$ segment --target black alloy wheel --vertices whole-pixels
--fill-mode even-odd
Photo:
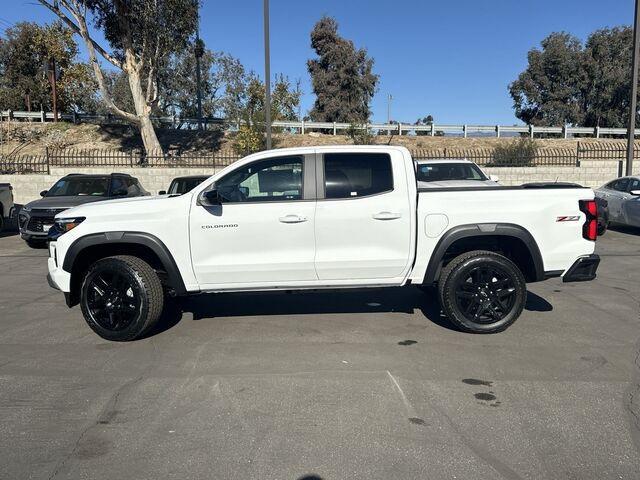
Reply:
[[[488,251],[473,251],[462,254],[455,258],[442,270],[438,284],[438,290],[442,310],[455,326],[464,331],[475,333],[493,333],[502,331],[512,324],[520,315],[526,302],[526,284],[522,272],[511,260],[497,253]]]
[[[88,325],[102,338],[115,341],[128,341],[140,337],[156,323],[160,316],[164,303],[164,295],[162,285],[156,272],[149,264],[137,257],[123,255],[104,258],[97,261],[90,267],[84,278],[81,289],[80,302],[83,314]]]
[[[117,269],[103,269],[94,273],[87,281],[87,310],[94,321],[103,328],[112,331],[120,331],[131,325],[140,310],[141,304],[140,293],[135,282]]]
[[[512,277],[500,268],[492,265],[481,265],[468,270],[458,281],[455,292],[456,305],[466,318],[475,323],[493,323],[502,319],[511,311],[516,299],[516,289]]]

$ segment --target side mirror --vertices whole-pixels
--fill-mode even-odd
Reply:
[[[128,195],[128,191],[125,189],[118,189],[113,191],[112,192],[112,196],[124,196]]]
[[[164,190],[160,190],[158,193],[158,195],[165,195],[168,193]]]
[[[489,179],[492,181],[496,182],[496,184],[499,180],[499,177],[495,175],[489,175]]]
[[[203,206],[208,207],[218,206],[222,204],[222,199],[217,190],[217,189],[213,188],[205,191],[200,194],[198,203]]]
[[[48,192],[48,190],[44,190],[40,192],[40,196],[43,197],[45,197]]]
[[[633,190],[629,192],[631,193],[629,194],[636,196],[640,196],[640,190]]]

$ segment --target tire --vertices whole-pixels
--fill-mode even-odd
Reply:
[[[143,335],[155,325],[162,313],[164,302],[164,295],[161,282],[157,274],[149,264],[137,257],[122,255],[100,259],[90,266],[83,280],[80,298],[81,310],[89,327],[102,338],[113,341],[131,341]]]
[[[46,247],[46,241],[40,240],[26,240],[26,243],[30,248],[35,249],[42,249]]]
[[[452,260],[442,271],[438,285],[438,291],[441,307],[444,313],[456,327],[464,331],[474,333],[494,333],[502,331],[509,327],[521,314],[526,302],[526,282],[520,269],[509,259],[499,254],[488,251],[472,251],[460,255]]]

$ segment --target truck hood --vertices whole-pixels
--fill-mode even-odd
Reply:
[[[90,203],[108,200],[108,197],[85,195],[87,196],[70,196],[46,197],[27,203],[26,207],[39,209],[53,209],[70,208],[85,204]]]
[[[484,187],[499,186],[499,183],[489,180],[445,180],[441,181],[426,182],[418,181],[418,188],[440,188],[463,187]]]
[[[162,196],[144,196],[113,199],[108,199],[105,201],[88,204],[80,205],[66,211],[60,216],[69,217],[70,215],[77,216],[86,216],[99,215],[103,213],[109,213],[113,211],[113,207],[117,205],[117,210],[124,213],[131,209],[127,209],[127,204],[137,207],[136,211],[140,210],[140,207],[146,208],[145,201],[151,209],[156,203],[172,199],[168,196],[164,195]]]

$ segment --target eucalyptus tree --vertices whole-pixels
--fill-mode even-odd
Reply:
[[[159,100],[158,73],[165,59],[190,47],[192,35],[196,29],[198,17],[198,0],[37,0],[44,6],[54,13],[75,33],[81,37],[87,49],[90,63],[103,101],[110,112],[133,125],[139,129],[146,152],[160,151],[160,144],[150,117]],[[126,75],[133,102],[133,112],[116,104],[109,89],[109,83],[98,57]],[[102,45],[95,37],[90,29],[89,24],[102,33],[108,45]]]

